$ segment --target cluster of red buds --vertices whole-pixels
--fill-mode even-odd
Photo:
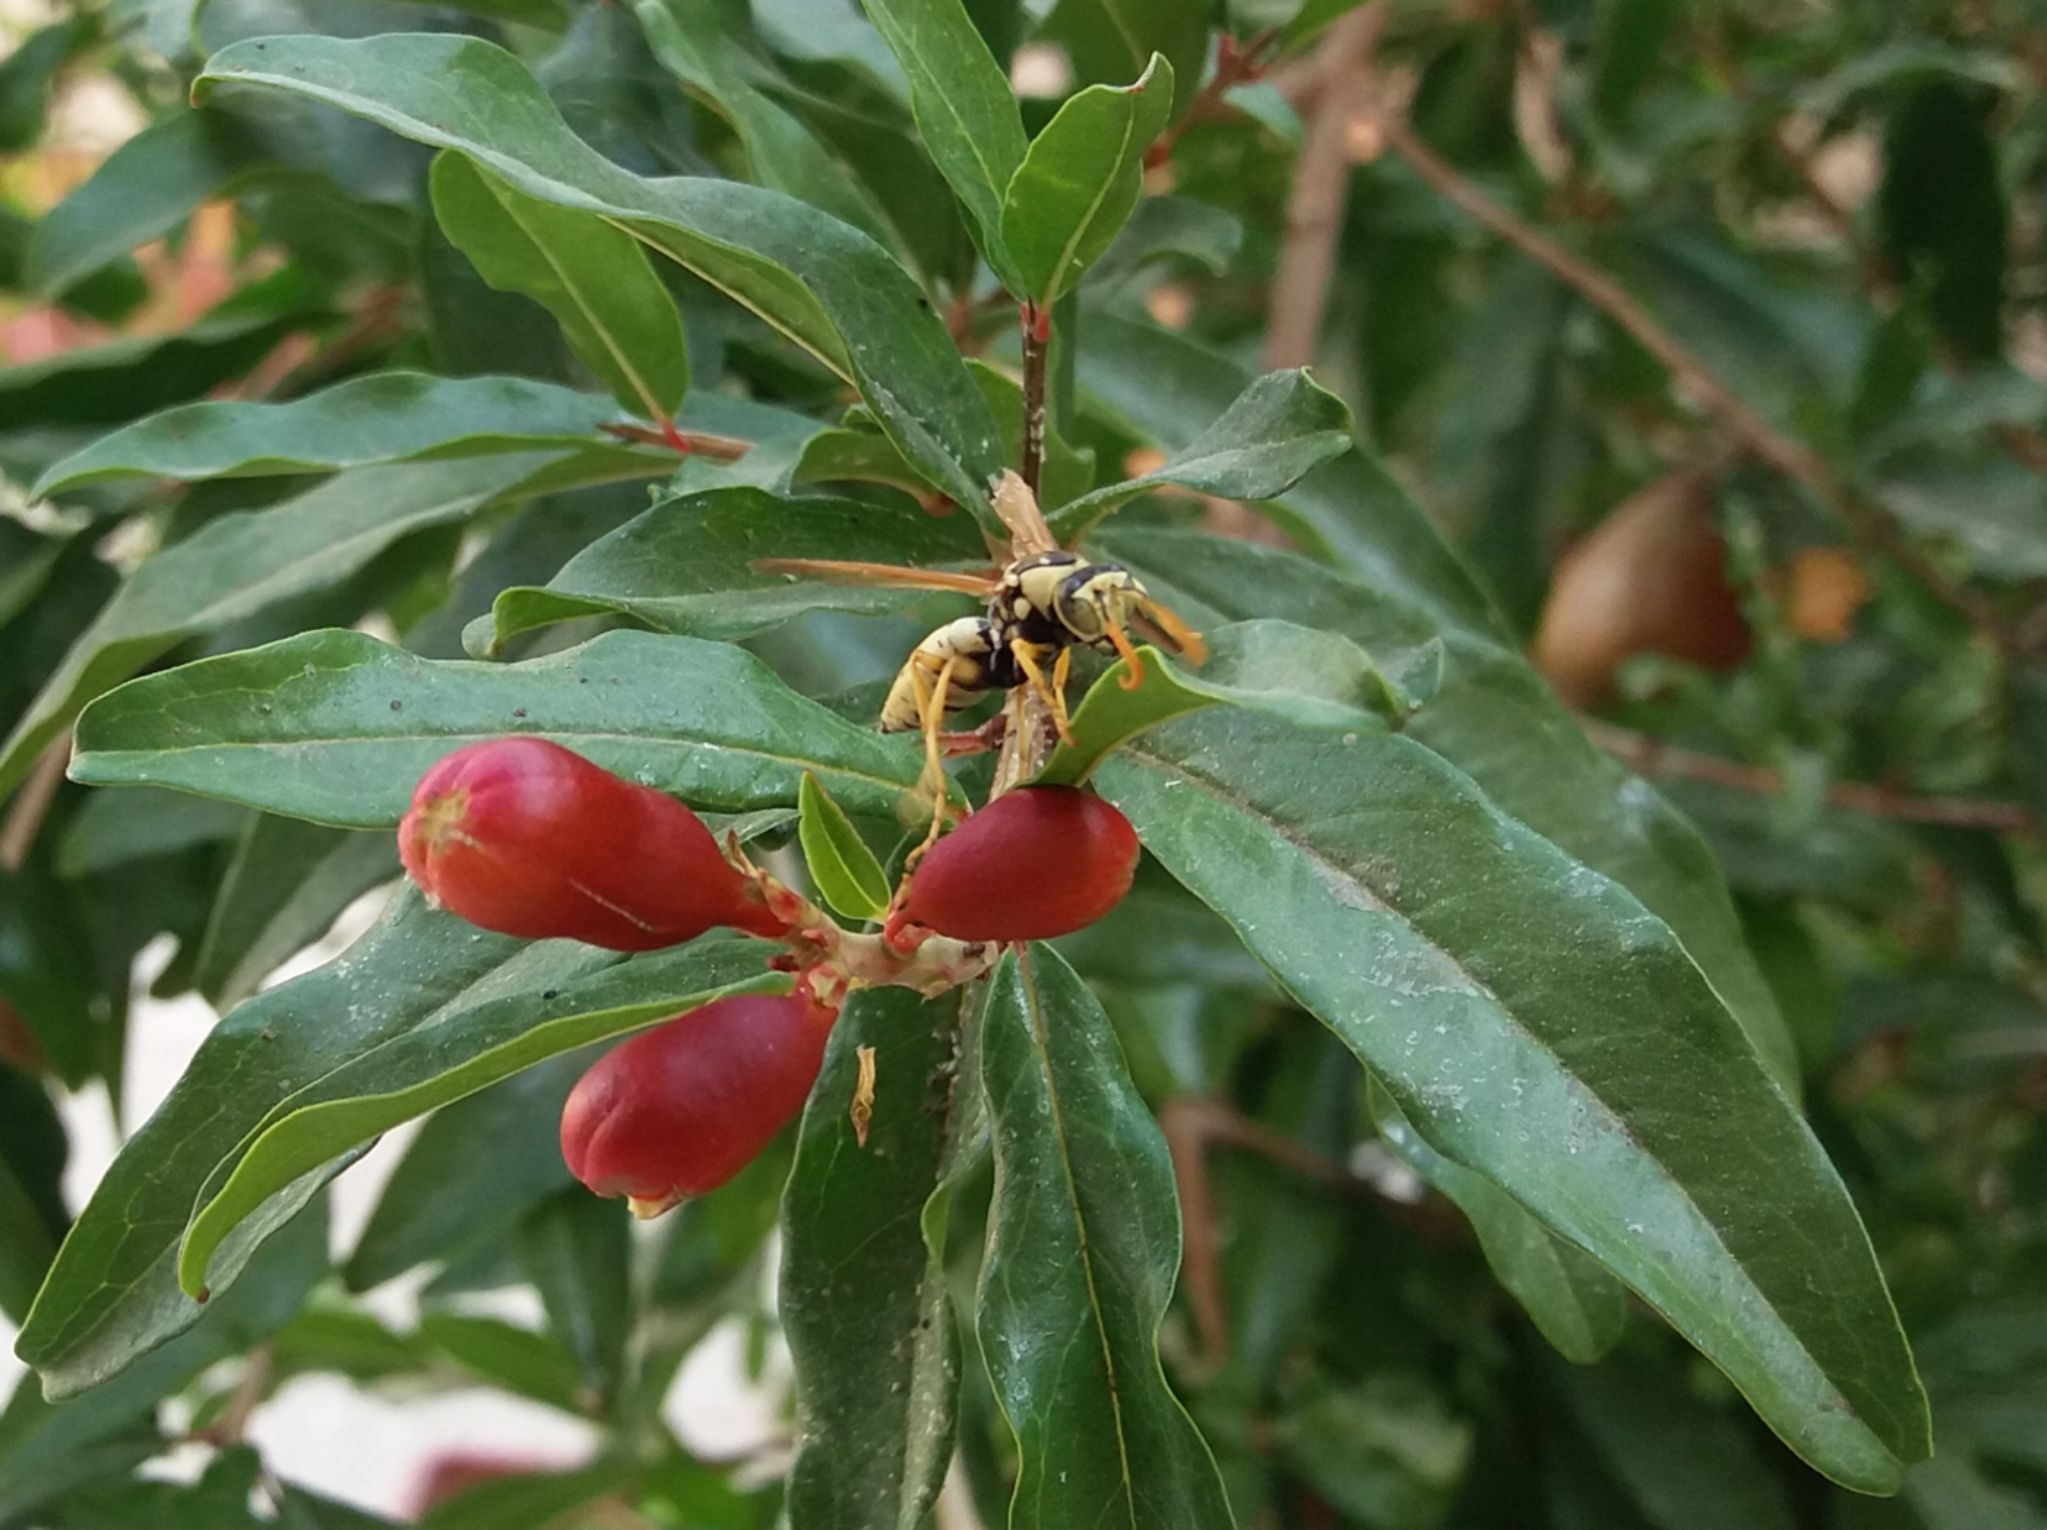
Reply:
[[[613,1049],[580,1079],[564,1110],[560,1138],[569,1169],[598,1195],[627,1197],[637,1215],[652,1215],[723,1184],[755,1158],[801,1109],[821,1068],[826,1039],[848,993],[866,986],[903,986],[934,996],[986,973],[1008,943],[1066,934],[1099,920],[1129,890],[1139,845],[1124,815],[1096,796],[1072,788],[1024,787],[998,798],[940,841],[899,886],[880,932],[851,931],[754,863],[673,797],[623,778],[544,738],[518,737],[475,743],[442,759],[422,777],[398,834],[409,875],[436,905],[484,929],[531,939],[567,938],[630,953],[679,945],[722,925],[762,940],[765,966],[795,976],[790,995],[728,997],[672,1018]]]

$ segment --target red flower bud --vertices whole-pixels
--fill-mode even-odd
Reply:
[[[1048,939],[1084,928],[1109,912],[1130,888],[1140,847],[1129,821],[1116,808],[1091,793],[1063,786],[1018,789],[996,799],[936,844],[913,873],[903,911],[906,920],[962,941]]]
[[[726,861],[709,829],[679,801],[613,774],[552,742],[537,737],[512,737],[472,744],[439,761],[423,776],[399,831],[400,854],[410,875],[438,905],[483,928],[529,938],[571,938],[616,950],[649,950],[687,942],[713,926],[726,925],[773,937],[784,932],[739,871]]]
[[[602,1058],[578,1081],[564,1108],[561,1125],[562,1154],[574,1175],[599,1196],[628,1196],[635,1216],[655,1216],[684,1198],[713,1191],[748,1165],[801,1109],[819,1072],[834,1012],[801,995],[733,997],[686,1013],[628,1041]]]

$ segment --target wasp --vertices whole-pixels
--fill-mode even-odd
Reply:
[[[929,781],[943,786],[941,731],[944,717],[990,692],[1030,690],[1044,702],[1060,738],[1073,739],[1064,692],[1076,646],[1116,653],[1127,665],[1122,685],[1133,689],[1143,678],[1143,663],[1128,634],[1140,620],[1196,664],[1206,659],[1202,639],[1121,564],[1092,561],[1058,546],[1027,484],[1009,471],[996,484],[991,503],[1010,534],[1009,560],[999,569],[969,573],[828,560],[770,559],[754,562],[755,570],[909,589],[955,591],[985,600],[984,614],[956,619],[932,631],[913,650],[888,691],[878,722],[882,732],[923,732]]]

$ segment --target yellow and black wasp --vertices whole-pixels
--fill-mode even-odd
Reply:
[[[1012,471],[998,480],[991,502],[1011,537],[1007,562],[980,574],[814,559],[766,559],[753,568],[843,582],[966,593],[986,601],[984,614],[958,618],[929,633],[913,650],[888,692],[878,721],[882,732],[923,731],[929,776],[934,783],[942,776],[942,721],[984,694],[1027,687],[1042,699],[1062,740],[1072,738],[1064,691],[1075,647],[1087,647],[1120,655],[1128,665],[1123,684],[1133,687],[1142,680],[1142,662],[1128,634],[1137,622],[1151,628],[1196,664],[1206,659],[1203,640],[1169,609],[1153,599],[1133,573],[1119,564],[1092,561],[1058,546],[1028,486]]]

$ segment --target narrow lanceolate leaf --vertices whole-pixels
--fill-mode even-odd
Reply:
[[[610,633],[574,649],[516,665],[420,659],[359,632],[316,632],[143,678],[113,693],[79,720],[74,776],[95,784],[157,784],[343,827],[389,827],[404,814],[414,785],[430,764],[467,743],[518,732],[544,735],[621,774],[678,796],[701,810],[741,812],[794,805],[803,771],[812,769],[849,811],[889,817],[918,777],[922,762],[914,740],[884,739],[788,689],[759,659],[729,645],[631,632]]]
[[[1027,140],[1011,85],[960,0],[865,0],[865,9],[909,79],[912,111],[926,150],[967,211],[977,246],[993,270],[1014,290],[1019,284],[1002,235],[1003,197],[1026,153]]]
[[[866,235],[778,192],[727,181],[681,177],[644,180],[608,160],[573,134],[526,68],[506,51],[471,37],[398,34],[354,40],[298,35],[238,43],[216,53],[196,89],[229,83],[300,92],[377,122],[402,135],[465,155],[531,198],[604,215],[754,311],[858,386],[882,427],[929,482],[995,526],[986,504],[986,485],[1002,465],[997,428],[943,324],[910,276]]]
[[[617,407],[603,397],[536,380],[508,377],[441,378],[419,373],[393,372],[357,378],[285,403],[205,402],[178,407],[125,426],[46,470],[32,491],[40,497],[123,477],[156,477],[183,480],[314,472],[410,460],[478,456],[545,447],[568,448],[596,443],[602,423],[618,418]]]
[[[298,1087],[257,1122],[240,1153],[209,1176],[179,1253],[179,1285],[190,1296],[205,1294],[211,1260],[230,1234],[294,1181],[371,1142],[389,1129],[551,1057],[637,1029],[732,994],[786,990],[788,978],[763,970],[763,946],[747,939],[702,943],[641,957],[534,994],[526,991],[443,1010],[431,1027],[390,1037]]]
[[[1418,703],[1399,680],[1348,639],[1273,619],[1232,624],[1209,633],[1210,658],[1199,671],[1166,659],[1153,647],[1139,648],[1145,672],[1139,685],[1125,689],[1129,666],[1120,659],[1091,687],[1072,717],[1073,740],[1059,744],[1038,779],[1046,784],[1079,784],[1115,747],[1174,717],[1223,703],[1272,714],[1313,728],[1379,730],[1406,717]]]
[[[1383,1141],[1419,1176],[1464,1212],[1496,1277],[1555,1348],[1568,1359],[1585,1365],[1597,1360],[1617,1343],[1626,1321],[1626,1292],[1622,1285],[1582,1251],[1558,1237],[1490,1180],[1443,1157],[1422,1140],[1385,1090],[1375,1082],[1371,1085],[1371,1110]]]
[[[799,839],[810,874],[825,902],[838,914],[856,920],[878,919],[886,910],[890,900],[890,884],[882,866],[856,828],[812,772],[804,772],[799,791]]]
[[[902,609],[918,597],[896,591],[758,571],[751,566],[761,558],[822,558],[910,566],[988,567],[985,544],[971,523],[960,517],[940,519],[910,507],[890,508],[822,497],[789,500],[754,488],[734,486],[662,502],[574,556],[544,588],[513,587],[496,598],[488,629],[491,651],[513,637],[549,623],[593,614],[625,615],[658,630],[725,639],[751,636],[811,609],[874,612]]]
[[[1444,657],[1441,684],[1408,724],[1407,733],[1470,776],[1495,804],[1589,866],[1623,884],[1676,932],[1711,980],[1781,1084],[1795,1092],[1799,1075],[1788,1032],[1749,949],[1719,871],[1699,834],[1657,793],[1590,746],[1576,722],[1517,652],[1457,626],[1439,629],[1423,612],[1376,581],[1345,576],[1292,554],[1225,539],[1113,527],[1098,539],[1098,548],[1142,573],[1150,589],[1196,623],[1273,615],[1347,636],[1380,658],[1440,640]]]
[[[494,979],[497,993],[538,990],[618,960],[591,948],[555,943],[540,947],[482,932],[430,909],[409,892],[342,959],[244,1003],[212,1030],[166,1101],[128,1142],[71,1230],[19,1339],[16,1352],[40,1371],[53,1396],[69,1395],[106,1379],[195,1322],[204,1309],[181,1294],[175,1280],[175,1254],[201,1187],[271,1108],[307,1082],[463,1003],[475,986]],[[230,1284],[242,1260],[306,1198],[296,1191],[272,1207],[221,1255],[212,1274],[216,1293]]]
[[[856,993],[842,1013],[800,1130],[796,1162],[784,1197],[780,1311],[794,1362],[798,1403],[798,1451],[787,1494],[791,1530],[919,1530],[951,1461],[960,1350],[942,1265],[923,1240],[921,1216],[961,1135],[973,1135],[978,1079],[959,1076],[955,1058],[964,994],[926,1002],[901,989]],[[860,1048],[874,1049],[874,1107],[864,1146],[848,1113],[858,1077]]]
[[[434,214],[447,238],[466,255],[491,287],[532,298],[553,313],[570,347],[625,406],[655,420],[674,416],[688,385],[687,355],[680,315],[637,240],[597,215],[529,196],[457,153],[436,158],[430,178]]]
[[[1627,892],[1496,809],[1461,774],[1407,736],[1360,734],[1333,752],[1324,737],[1240,711],[1218,711],[1168,724],[1105,763],[1096,780],[1168,870],[1225,917],[1282,982],[1371,1067],[1425,1142],[1492,1181],[1635,1289],[1730,1376],[1772,1428],[1819,1469],[1864,1491],[1889,1491],[1928,1449],[1926,1403],[1863,1226],[1819,1145],[1672,933]]]
[[[285,599],[324,587],[352,573],[405,534],[465,517],[545,464],[546,455],[521,453],[474,461],[365,468],[338,475],[285,504],[265,510],[224,515],[143,565],[122,587],[70,652],[0,751],[0,797],[10,790],[44,746],[68,725],[87,701],[140,669],[185,638],[255,614]]]
[[[763,66],[747,58],[727,35],[715,0],[636,0],[632,7],[656,59],[688,88],[702,97],[730,123],[745,152],[747,179],[818,208],[879,239],[884,236],[886,221],[855,179],[803,122],[762,90],[749,77]]]
[[[1136,205],[1141,189],[1143,155],[1168,121],[1173,99],[1173,69],[1156,53],[1140,78],[1128,87],[1091,86],[1071,97],[1032,143],[1004,192],[1002,239],[1024,290],[1019,294],[1047,307],[1071,289],[1113,242]]]
[[[1163,1378],[1156,1336],[1179,1268],[1180,1231],[1172,1168],[1164,1138],[1130,1082],[1111,1024],[1089,990],[1056,953],[1038,947],[1006,958],[997,973],[984,1020],[982,1068],[997,1177],[977,1325],[991,1381],[1018,1442],[1019,1464],[1010,1520],[1011,1530],[1064,1530],[1077,1525],[1206,1530],[1234,1523],[1207,1445]]]
[[[1122,504],[1154,489],[1171,486],[1236,500],[1262,500],[1284,493],[1314,469],[1352,446],[1350,409],[1299,369],[1261,375],[1204,431],[1157,468],[1137,478],[1102,487],[1063,506],[1049,520],[1060,541],[1071,546]]]

